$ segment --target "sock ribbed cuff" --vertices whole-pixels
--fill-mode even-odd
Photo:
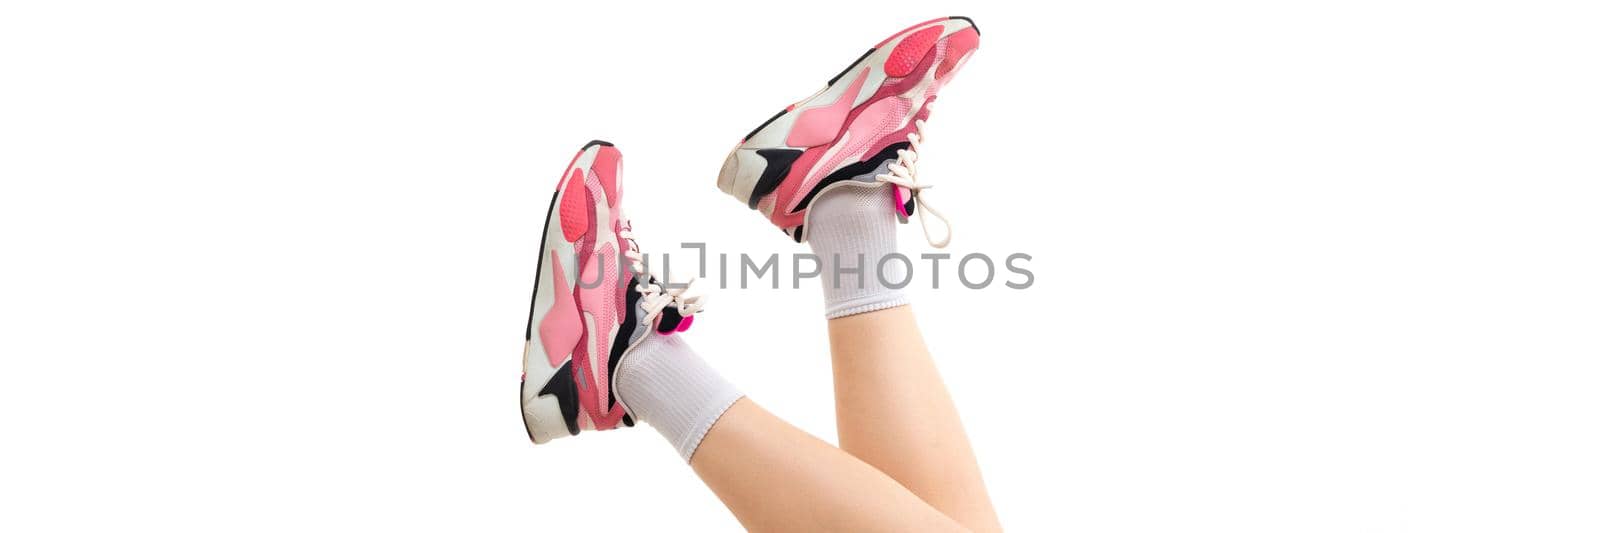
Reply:
[[[909,298],[898,290],[893,290],[885,293],[873,295],[866,297],[828,303],[826,311],[826,318],[830,320],[847,316],[897,307],[910,304]]]
[[[648,424],[670,442],[686,462],[690,460],[707,432],[727,409],[744,395],[707,364],[676,334],[663,336],[648,332],[651,337],[642,342],[619,364],[614,382],[618,398],[635,418]]]

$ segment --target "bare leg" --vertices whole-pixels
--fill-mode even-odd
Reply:
[[[953,403],[923,341],[909,305],[882,310],[843,317],[828,321],[833,364],[838,434],[841,448],[893,478],[934,508],[975,531],[1000,531],[999,521],[988,496],[972,450]]]
[[[748,530],[760,531],[963,531],[962,527],[876,469],[785,422],[744,398],[733,404],[709,430],[690,461],[692,468]]]

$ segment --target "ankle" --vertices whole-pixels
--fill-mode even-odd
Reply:
[[[888,188],[840,187],[819,196],[811,209],[808,241],[819,262],[827,318],[831,319],[908,304],[907,296],[901,289],[906,281],[904,269],[906,262],[896,259],[898,222],[894,215],[894,201]]]
[[[646,333],[647,337],[620,361],[613,381],[618,399],[636,419],[649,425],[669,441],[687,462],[691,459],[704,435],[727,408],[744,395],[702,359],[676,334]]]

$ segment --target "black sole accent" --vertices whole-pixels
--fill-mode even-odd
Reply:
[[[683,319],[681,315],[675,307],[667,307],[661,311],[659,323],[656,328],[656,333],[670,333],[676,330],[676,329]]]
[[[542,263],[546,243],[545,241],[548,236],[549,225],[552,220],[553,211],[559,196],[560,188],[558,187],[557,191],[553,193],[549,208],[547,210],[546,221],[543,232],[541,234],[538,252],[540,256],[536,262],[536,272],[535,285],[532,298],[530,302],[530,309],[528,323],[525,333],[525,341],[531,341],[531,333],[538,289],[542,270]]]
[[[897,151],[910,148],[910,142],[899,142],[887,146],[871,158],[844,166],[826,176],[797,204],[796,211],[806,208],[816,195],[833,183],[851,179],[857,176],[873,171],[885,161],[898,157]]]
[[[757,204],[765,197],[775,191],[789,173],[792,165],[804,151],[795,149],[761,149],[756,152],[765,159],[767,164],[753,189],[747,203],[750,209],[756,209]]]
[[[803,242],[804,224],[800,225],[797,225],[794,230],[791,237],[797,243]]]
[[[981,32],[978,27],[972,19],[968,17],[964,16],[950,16],[949,19],[952,20],[963,20],[969,23],[977,34],[981,36]]]
[[[591,140],[590,142],[583,146],[582,150],[585,150],[593,146],[600,145],[598,146],[614,147],[614,144],[606,141],[600,140]]]
[[[788,112],[788,109],[784,109],[774,115],[755,128],[742,139],[741,143],[747,140],[755,135],[778,118]]]
[[[570,435],[576,436],[579,432],[577,421],[578,405],[578,399],[575,382],[572,375],[572,361],[569,359],[552,375],[547,383],[540,391],[538,396],[552,395],[556,397],[562,415]]]
[[[856,60],[828,81],[827,85],[831,87],[834,84],[847,73],[858,65],[874,52],[876,51],[876,48],[870,48]]]

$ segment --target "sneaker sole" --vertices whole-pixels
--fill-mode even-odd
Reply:
[[[588,175],[598,153],[598,147],[613,145],[599,140],[586,144],[575,156],[563,172],[561,180],[550,201],[540,245],[536,279],[525,336],[522,378],[520,392],[523,420],[530,439],[537,445],[562,437],[576,435],[578,428],[569,425],[564,415],[561,395],[539,394],[557,377],[567,381],[557,386],[574,385],[570,376],[556,376],[571,358],[569,353],[552,362],[545,349],[539,326],[542,319],[554,307],[557,290],[571,291],[577,259],[573,242],[587,230],[592,221],[588,220],[583,201],[570,201],[569,191],[581,193],[583,189],[582,176]],[[564,287],[555,287],[557,277],[564,278]],[[554,271],[558,264],[563,265],[559,277]],[[575,410],[577,405],[568,405],[567,410]],[[580,175],[573,172],[578,169],[584,170]]]

